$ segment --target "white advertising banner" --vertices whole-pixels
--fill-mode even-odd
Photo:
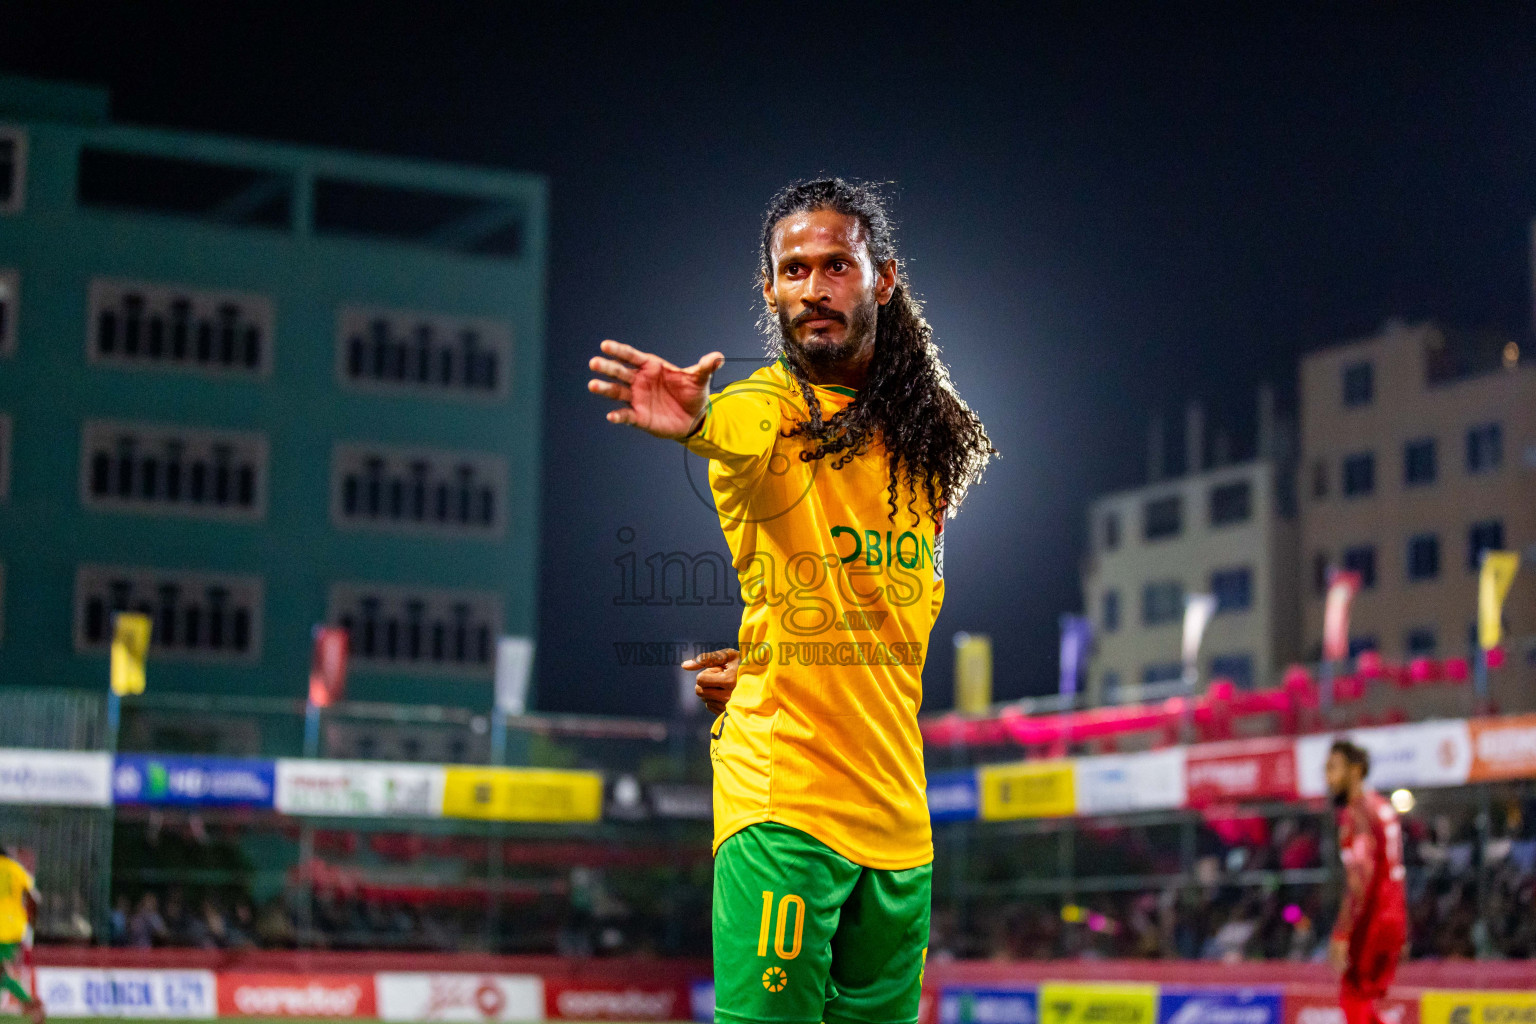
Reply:
[[[499,975],[464,973],[424,973],[382,972],[375,976],[379,1018],[385,1021],[396,1022],[442,1021],[447,1022],[535,1022],[544,1020],[545,998],[543,978],[535,975]]]
[[[276,763],[275,806],[282,813],[298,815],[441,817],[446,771],[445,766],[402,763],[287,759],[278,759]]]
[[[0,804],[106,807],[112,803],[111,789],[112,757],[104,752],[78,752],[23,749],[0,749]]]
[[[1370,753],[1372,767],[1366,781],[1373,788],[1382,790],[1399,787],[1463,785],[1469,780],[1472,763],[1472,747],[1469,727],[1465,720],[1436,720],[1418,723],[1350,730],[1343,733],[1316,734],[1299,738],[1296,743],[1297,780],[1300,797],[1326,796],[1325,765],[1329,748],[1336,737],[1345,735]]]
[[[48,1016],[58,1018],[105,1017],[137,1018],[214,1019],[217,1015],[216,975],[206,970],[152,970],[39,967],[36,971],[37,994],[46,1007]]]
[[[1182,807],[1186,800],[1185,753],[1181,746],[1139,753],[1085,757],[1074,761],[1076,803],[1077,814],[1091,814]]]

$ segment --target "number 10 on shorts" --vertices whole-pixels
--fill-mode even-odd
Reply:
[[[786,960],[795,959],[801,950],[805,913],[805,902],[799,895],[785,894],[777,903],[776,927],[774,937],[774,953],[780,958]],[[774,920],[775,892],[764,890],[762,894],[763,905],[757,953],[761,958],[768,955],[770,927]],[[794,914],[792,941],[786,949],[786,938],[788,930],[788,918],[792,906]]]

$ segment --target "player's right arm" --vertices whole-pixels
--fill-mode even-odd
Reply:
[[[588,390],[616,401],[621,406],[607,413],[608,422],[633,425],[660,438],[682,440],[699,428],[707,412],[710,376],[725,362],[723,354],[713,351],[691,366],[678,367],[655,355],[612,340],[604,340],[600,347],[604,355],[589,360],[589,368],[609,379],[590,379]]]
[[[742,483],[755,477],[771,457],[781,413],[778,397],[767,388],[746,386],[739,382],[711,398],[709,380],[725,359],[719,352],[710,353],[690,367],[678,368],[659,357],[613,341],[602,342],[603,357],[593,357],[589,368],[610,378],[589,380],[588,390],[622,404],[607,414],[608,421],[634,425],[658,437],[682,441],[691,452],[718,463],[728,476]]]

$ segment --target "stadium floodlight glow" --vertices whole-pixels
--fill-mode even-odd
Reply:
[[[1407,788],[1399,788],[1392,792],[1389,799],[1392,806],[1399,814],[1406,814],[1413,810],[1416,802],[1414,795]]]

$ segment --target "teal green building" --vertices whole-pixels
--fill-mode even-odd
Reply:
[[[351,634],[350,700],[489,708],[497,637],[534,634],[547,189],[542,177],[114,125],[102,90],[0,78],[0,685],[104,689],[113,612],[141,610],[155,623],[148,679],[152,692],[301,698],[306,690],[314,626],[344,624]]]

